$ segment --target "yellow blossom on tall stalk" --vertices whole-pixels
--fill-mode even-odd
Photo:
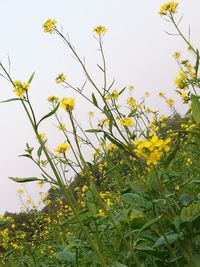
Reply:
[[[180,58],[181,54],[179,51],[175,52],[173,55],[174,59],[178,60]]]
[[[66,75],[63,74],[65,73],[59,73],[55,80],[57,81],[55,82],[59,84],[65,82],[66,80]]]
[[[68,112],[74,109],[75,101],[75,99],[73,98],[63,98],[60,103],[60,105],[64,110]]]
[[[128,117],[124,118],[120,120],[120,124],[123,126],[132,127],[134,124],[134,120],[132,118]]]
[[[24,190],[20,188],[17,190],[17,192],[19,195],[24,194]]]
[[[43,187],[44,183],[44,182],[40,180],[40,181],[37,182],[38,187],[41,188]]]
[[[166,103],[167,103],[169,107],[170,105],[170,107],[174,105],[174,100],[172,98],[168,98],[167,100],[166,98]]]
[[[58,123],[60,124],[56,127],[61,131],[65,131],[66,129],[66,125],[63,123]]]
[[[117,100],[119,96],[119,92],[115,89],[112,93],[107,94],[104,98],[106,100]]]
[[[60,153],[64,153],[68,150],[70,149],[70,145],[66,144],[67,143],[63,143],[59,145],[53,150],[56,152]]]
[[[160,97],[164,97],[165,95],[166,94],[162,91],[160,91],[159,94]]]
[[[53,33],[55,30],[55,26],[58,22],[56,20],[52,19],[48,19],[43,25],[44,32],[51,33]]]
[[[46,141],[47,139],[47,137],[45,133],[39,133],[39,135],[38,133],[39,137],[42,141]]]
[[[130,85],[129,87],[128,85],[128,90],[131,91],[135,90],[134,89],[134,86]]]
[[[93,117],[94,117],[94,112],[90,111],[89,110],[88,115],[90,118]]]
[[[172,2],[165,3],[165,4],[161,6],[159,13],[161,15],[169,15],[173,14],[177,12],[177,8],[179,4],[178,2],[170,1]]]
[[[107,29],[105,26],[102,26],[100,25],[96,27],[93,29],[93,33],[94,32],[98,35],[104,35],[106,33]]]
[[[56,103],[55,104],[59,102],[59,97],[54,96],[50,96],[47,98],[48,102],[52,103]]]
[[[14,80],[14,87],[13,92],[15,92],[15,93],[18,97],[22,98],[22,97],[28,90],[30,86],[30,84],[29,83],[21,82],[20,80],[16,80],[15,82]]]
[[[132,97],[128,97],[126,101],[127,105],[132,108],[136,105],[136,100]]]

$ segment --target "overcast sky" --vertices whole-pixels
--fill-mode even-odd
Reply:
[[[57,1],[49,0],[36,0],[32,1],[22,0],[0,0],[0,31],[1,35],[0,50],[0,59],[6,66],[8,53],[11,61],[11,76],[15,79],[27,81],[32,72],[37,71],[30,92],[30,96],[38,116],[44,114],[48,111],[48,105],[46,99],[49,95],[70,96],[68,92],[55,84],[55,77],[60,72],[65,72],[71,82],[78,86],[84,80],[81,71],[62,42],[57,36],[43,33],[42,24],[49,18],[56,19],[70,37],[80,55],[85,58],[88,67],[98,80],[96,65],[99,59],[96,42],[93,36],[92,29],[97,25],[105,25],[108,29],[104,42],[106,56],[108,63],[109,76],[116,79],[115,88],[121,88],[128,85],[134,85],[136,97],[142,96],[147,89],[151,94],[150,100],[153,107],[163,108],[163,103],[158,103],[156,96],[160,90],[164,90],[168,96],[173,96],[175,88],[174,81],[178,68],[172,57],[173,52],[178,50],[183,51],[187,48],[181,39],[175,36],[169,36],[163,31],[174,32],[170,24],[159,17],[158,12],[163,1],[157,0],[103,0],[99,1],[91,0],[61,0]],[[38,170],[27,160],[17,157],[24,152],[25,142],[34,140],[34,135],[21,106],[17,103],[0,104],[1,131],[0,146],[0,160],[1,164],[0,173],[0,213],[19,210],[20,205],[16,192],[19,185],[9,180],[7,176],[32,176],[38,174]],[[199,47],[200,0],[189,1],[180,0],[179,14],[185,14],[181,26],[187,34],[190,24],[191,32],[191,39],[195,47]],[[1,78],[0,83],[0,101],[13,97],[12,87]],[[80,118],[83,122],[88,110],[82,100],[78,98],[76,112],[83,113]],[[37,186],[33,184],[26,187],[34,199],[38,192]],[[182,109],[180,104],[178,109]],[[164,113],[168,109],[164,108]]]

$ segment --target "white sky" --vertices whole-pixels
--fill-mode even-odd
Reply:
[[[73,95],[55,84],[54,79],[59,72],[65,72],[72,83],[78,86],[84,80],[81,71],[61,41],[54,35],[44,34],[42,24],[49,18],[54,18],[62,25],[64,32],[69,34],[71,39],[81,56],[85,56],[87,65],[92,73],[99,79],[96,64],[99,59],[97,49],[97,44],[93,37],[92,29],[97,25],[105,25],[108,29],[104,43],[110,77],[115,77],[116,81],[115,88],[121,88],[127,85],[135,85],[135,96],[142,96],[146,90],[151,92],[150,100],[153,107],[163,108],[163,103],[158,103],[157,94],[162,88],[169,96],[173,96],[175,87],[173,81],[178,69],[176,63],[171,56],[173,52],[179,50],[184,51],[185,45],[179,38],[166,35],[163,30],[174,32],[170,24],[159,17],[158,12],[163,1],[157,0],[103,0],[99,1],[89,0],[58,1],[48,0],[36,0],[32,1],[22,0],[0,0],[0,31],[1,35],[0,50],[0,59],[6,66],[7,60],[6,55],[9,54],[11,62],[11,74],[13,78],[27,81],[32,72],[37,71],[31,88],[30,95],[38,116],[45,114],[48,110],[46,99],[49,95],[55,94],[69,97]],[[37,169],[27,160],[16,156],[23,153],[26,141],[34,141],[34,135],[21,106],[17,103],[0,104],[1,135],[0,142],[0,160],[1,164],[0,173],[0,213],[19,210],[20,205],[16,192],[19,185],[9,180],[7,176],[32,176],[38,173]],[[180,0],[179,14],[184,16],[181,26],[186,33],[191,26],[191,39],[195,46],[199,47],[199,16],[200,4],[199,0],[189,1]],[[0,101],[13,97],[12,89],[8,83],[0,79]],[[78,98],[77,110],[83,123],[88,110],[85,104]],[[35,198],[38,191],[36,185],[32,184],[27,187],[30,194]],[[182,107],[178,103],[180,112]],[[54,122],[50,120],[50,125]]]

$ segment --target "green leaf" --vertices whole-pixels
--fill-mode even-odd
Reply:
[[[180,203],[184,206],[188,206],[192,201],[192,197],[188,194],[186,193],[185,193],[181,194],[181,196],[179,198]]]
[[[35,72],[33,72],[28,81],[28,83],[31,83],[35,74]]]
[[[29,154],[22,154],[18,156],[21,157],[26,157],[32,159],[32,156]]]
[[[55,108],[43,117],[40,119],[36,126],[38,128],[39,125],[42,121],[51,116],[57,111],[60,105],[60,103],[58,103]]]
[[[166,253],[165,251],[160,251],[152,249],[152,247],[146,246],[142,247],[137,247],[137,250],[140,251],[141,251],[145,253],[149,256],[150,255],[152,255],[159,258],[163,259],[165,257]]]
[[[41,145],[37,151],[38,158],[40,158],[43,150],[42,146]]]
[[[131,111],[128,115],[128,117],[133,117],[137,111],[137,109],[135,109],[131,110]]]
[[[196,75],[198,73],[199,63],[199,51],[197,48],[196,52],[196,56],[197,54],[196,59],[196,63],[194,68],[195,70]]]
[[[163,163],[164,168],[167,169],[172,161],[173,159],[176,155],[179,149],[180,145],[179,141],[175,146],[173,150],[164,158]]]
[[[169,244],[171,244],[175,242],[179,238],[180,234],[168,234],[170,235],[166,235],[166,238]],[[166,241],[164,237],[162,235],[160,238],[159,237],[155,243],[154,242],[153,248],[160,247],[158,246],[166,245]]]
[[[191,222],[193,221],[200,216],[200,203],[193,203],[187,207],[184,207],[181,212],[181,221],[184,222]]]
[[[200,106],[199,97],[194,95],[191,95],[191,105],[192,115],[194,119],[196,122],[197,123],[199,124],[200,122]]]
[[[106,107],[108,106],[104,106],[103,109],[104,113],[109,120],[112,120],[112,114],[108,108]]]
[[[125,150],[124,145],[120,142],[115,139],[108,134],[106,133],[104,133],[105,138],[106,138],[118,147],[124,150]]]
[[[102,132],[102,130],[96,129],[87,129],[89,130],[85,130],[85,132],[92,133],[97,133]]]
[[[125,87],[119,92],[119,96],[120,95],[125,91],[126,87]]]
[[[11,250],[5,252],[4,257],[3,255],[4,260],[9,256],[15,252],[15,249],[11,249]]]
[[[18,183],[23,183],[35,181],[40,181],[41,179],[34,177],[21,178],[15,177],[7,177],[10,179]]]
[[[6,100],[0,102],[2,103],[6,103],[16,101],[23,100],[20,98],[13,98]]]
[[[140,210],[134,209],[133,208],[129,214],[129,219],[131,222],[135,220],[136,219],[143,219],[144,217],[144,213]]]
[[[138,194],[128,193],[124,193],[122,196],[122,201],[127,204],[134,205],[138,202],[140,201],[140,196]]]
[[[98,104],[95,96],[93,92],[92,94],[92,99],[93,103],[97,108],[98,106]]]
[[[111,266],[114,267],[127,267],[129,266],[119,263],[121,262],[115,261],[114,264],[113,262]]]
[[[160,220],[163,216],[164,215],[161,215],[157,217],[150,220],[142,226],[137,235],[137,237],[144,231],[148,229],[154,224]]]

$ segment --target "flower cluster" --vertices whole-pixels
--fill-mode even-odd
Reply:
[[[159,13],[161,15],[168,15],[168,14],[170,15],[176,13],[177,9],[179,3],[172,1],[171,2],[165,3],[165,4],[161,6]]]
[[[93,29],[93,33],[94,32],[98,35],[102,35],[106,33],[107,29],[105,26],[100,26],[100,25],[96,27]]]
[[[64,110],[68,112],[74,109],[75,101],[75,99],[73,98],[63,98],[61,101],[60,105]]]
[[[153,135],[150,140],[138,140],[134,141],[134,143],[136,147],[134,150],[135,154],[136,153],[147,160],[147,164],[149,165],[154,164],[152,165],[157,165],[159,160],[162,158],[164,151],[166,152],[170,151],[170,147],[169,144],[171,141],[171,139],[169,138],[165,139],[167,140],[159,139],[157,135]]]
[[[48,19],[43,25],[44,32],[51,33],[53,33],[55,31],[55,27],[54,27],[57,23],[57,21],[53,19]]]
[[[131,108],[135,107],[136,105],[136,100],[132,97],[128,97],[126,101],[127,105]]]
[[[134,123],[133,119],[129,117],[126,117],[120,120],[120,124],[123,126],[131,127],[135,124]]]
[[[64,153],[68,150],[70,149],[70,145],[66,144],[67,143],[63,143],[59,145],[53,150],[56,152],[60,153]]]
[[[25,93],[26,93],[30,86],[30,84],[29,83],[21,82],[20,80],[16,80],[15,82],[14,80],[14,87],[13,92],[15,92],[15,93],[18,97],[22,98]]]

